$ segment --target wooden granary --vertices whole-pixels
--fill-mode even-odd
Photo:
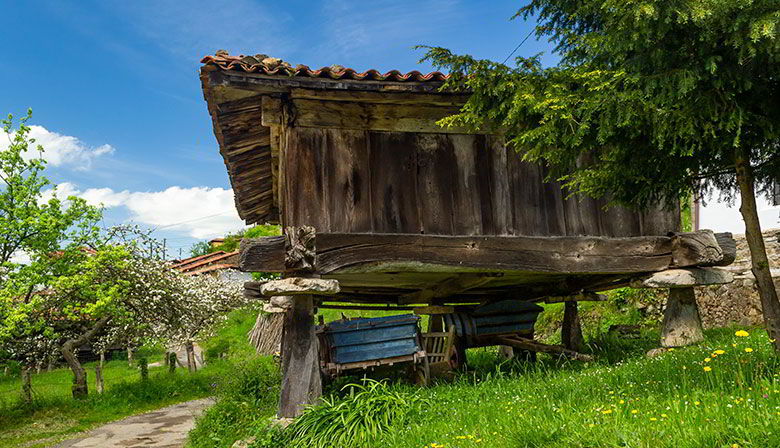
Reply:
[[[317,306],[381,306],[436,315],[468,312],[503,302],[573,301],[598,299],[596,292],[634,283],[658,286],[658,274],[676,270],[678,275],[662,286],[681,286],[726,281],[720,273],[700,268],[733,262],[733,239],[710,232],[680,233],[679,210],[658,208],[641,212],[616,207],[605,208],[606,201],[569,196],[557,182],[545,182],[545,169],[525,162],[497,136],[474,134],[437,125],[436,121],[459,111],[467,96],[438,91],[446,78],[444,74],[358,72],[337,66],[315,70],[302,66],[295,67],[265,55],[233,57],[221,52],[203,59],[201,77],[204,94],[235,195],[236,207],[246,223],[279,222],[286,235],[243,241],[239,262],[242,271],[281,272],[286,279],[269,285],[247,284],[247,294],[296,296],[287,314],[283,350],[284,380],[280,415],[291,416],[319,394],[312,309]]]

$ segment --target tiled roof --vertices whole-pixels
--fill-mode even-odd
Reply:
[[[173,268],[183,273],[187,273],[196,270],[200,271],[203,267],[215,264],[225,269],[230,268],[237,268],[236,264],[229,261],[230,258],[237,257],[238,251],[231,252],[227,253],[223,251],[219,251],[208,254],[183,260],[173,265]]]
[[[437,71],[426,74],[416,71],[412,71],[405,74],[395,69],[383,74],[376,70],[372,69],[362,72],[358,72],[353,69],[335,65],[314,70],[305,65],[299,65],[292,67],[289,63],[277,58],[273,58],[263,54],[244,56],[245,55],[232,56],[223,51],[219,51],[213,56],[206,56],[200,62],[207,65],[214,65],[224,70],[233,70],[277,76],[323,78],[338,80],[351,80],[360,81],[364,80],[398,82],[444,82],[449,76]]]

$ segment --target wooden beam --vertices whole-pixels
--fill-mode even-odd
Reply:
[[[263,96],[261,100],[262,107],[261,122],[262,126],[271,127],[283,125],[283,106],[281,101],[279,98],[275,98],[268,96]]]
[[[586,362],[593,361],[593,357],[592,356],[577,352],[558,345],[545,344],[532,340],[514,336],[499,336],[494,338],[496,342],[496,345],[505,345],[521,349],[528,350],[535,352],[539,352],[566,356],[573,359]]]
[[[672,266],[680,267],[697,266],[720,266],[727,265],[733,262],[736,256],[736,245],[732,245],[728,242],[733,240],[730,234],[722,234],[718,237],[710,230],[702,230],[695,232],[674,234],[672,237],[672,248],[673,262]]]
[[[458,236],[406,234],[369,234],[317,233],[316,256],[318,274],[402,271],[429,272],[527,272],[567,274],[633,274],[666,270],[673,266],[684,267],[722,263],[729,255],[720,250],[716,238],[700,238],[697,232],[673,236],[601,237]],[[284,262],[285,246],[283,237],[267,237],[255,239],[243,239],[241,245],[240,268],[245,271],[266,272],[288,272]],[[704,240],[709,240],[706,246],[698,243]]]
[[[295,113],[293,125],[297,127],[332,128],[359,130],[424,133],[469,133],[465,128],[453,128],[438,126],[437,120],[459,113],[459,106],[443,106],[424,104],[402,104],[355,102],[303,99],[293,99],[293,106]]]
[[[721,284],[725,284],[733,282],[734,278],[732,273],[723,269],[717,268],[708,268],[693,268],[671,269],[657,272],[642,278],[633,280],[630,285],[635,288],[683,288],[695,286],[701,286]]]
[[[455,307],[453,306],[429,305],[430,306],[418,307],[414,307],[413,310],[414,314],[421,315],[429,315],[450,314],[455,312]]]
[[[580,291],[582,292],[573,295],[555,296],[545,297],[544,301],[547,303],[575,302],[580,301],[607,301],[607,296],[603,294],[600,294],[588,291]]]
[[[327,309],[351,310],[372,311],[411,311],[416,309],[409,306],[373,306],[367,305],[363,306],[359,305],[343,305],[323,303],[317,306],[318,308]]]
[[[312,296],[297,296],[294,300],[294,307],[286,312],[282,340],[282,381],[279,412],[278,416],[284,418],[298,417],[306,407],[316,403],[322,393],[322,388],[319,365],[318,341],[314,331],[313,300]]]
[[[291,88],[290,97],[295,100],[301,99],[327,101],[352,102],[383,104],[428,105],[454,107],[462,107],[469,98],[470,94],[444,93],[404,92],[372,92],[348,90],[322,90],[306,88]]]
[[[489,282],[501,274],[477,274],[473,275],[465,274],[461,274],[447,279],[426,289],[407,294],[401,295],[398,299],[398,304],[419,304],[430,303],[436,299],[450,296],[484,284]]]

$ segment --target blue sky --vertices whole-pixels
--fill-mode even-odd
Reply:
[[[363,70],[370,68],[429,71],[432,67],[418,64],[421,52],[411,49],[416,44],[439,45],[480,57],[503,60],[528,33],[532,24],[510,19],[520,4],[508,1],[429,0],[425,2],[393,0],[255,1],[74,1],[7,1],[0,12],[4,26],[0,28],[0,40],[6,44],[6,55],[0,63],[1,112],[21,115],[30,106],[33,110],[34,133],[47,149],[48,174],[64,193],[77,194],[106,206],[106,224],[133,222],[156,229],[157,238],[167,238],[171,256],[178,256],[179,247],[186,256],[192,243],[241,228],[242,224],[235,213],[228,178],[220,156],[198,79],[199,58],[223,48],[234,54],[263,53],[315,67],[337,64]],[[530,39],[517,52],[527,55],[547,51],[546,61],[553,61],[548,44]]]

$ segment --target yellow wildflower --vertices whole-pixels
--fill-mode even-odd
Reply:
[[[657,418],[653,417],[652,418],[651,416],[650,421],[657,421]]]
[[[725,353],[725,351],[723,350],[717,350],[713,353],[720,355],[726,354]]]
[[[668,417],[667,414],[661,414],[662,419],[663,418],[667,418]]]
[[[611,414],[613,411],[610,409],[609,409],[602,411],[602,414],[607,415],[607,414]]]
[[[700,406],[700,402],[698,401],[694,401],[694,405],[698,406],[699,404]]]
[[[637,414],[638,412],[639,411],[635,409],[630,412],[633,414]]]
[[[749,353],[753,351],[753,349],[749,347],[748,347],[743,350],[748,353]]]
[[[712,369],[711,367],[707,366],[706,366],[702,369],[706,372],[710,372]]]
[[[739,330],[735,332],[735,336],[741,337],[745,337],[749,336],[749,333],[747,331],[741,330]]]
[[[709,362],[712,360],[710,359],[712,358],[708,357],[704,359],[704,362]]]
[[[625,402],[622,398],[620,401],[619,399],[619,404],[624,404]]]

